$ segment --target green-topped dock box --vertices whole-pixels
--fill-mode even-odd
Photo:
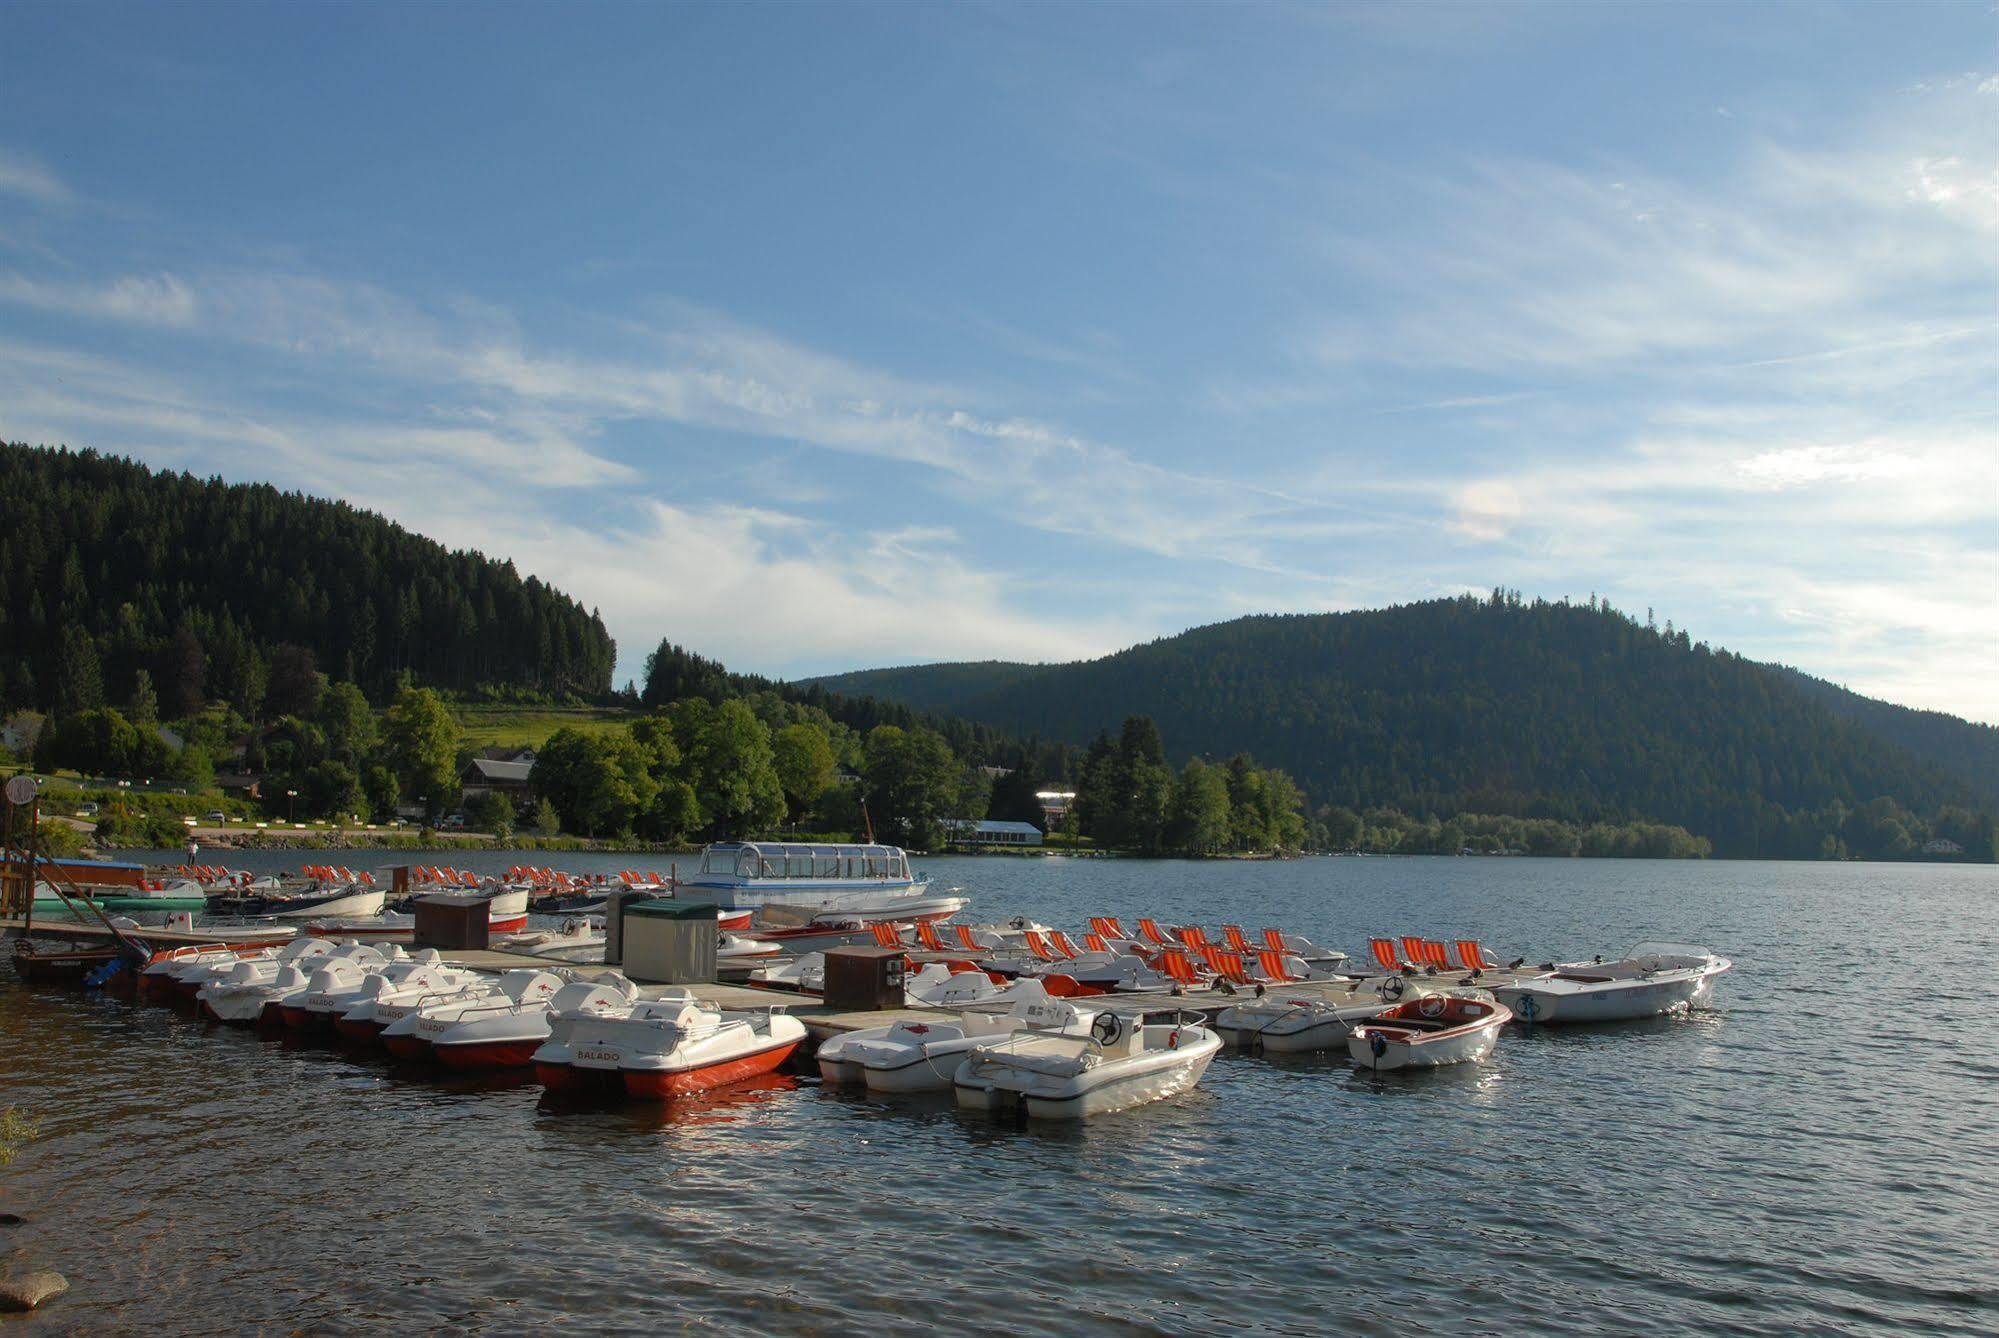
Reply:
[[[685,903],[667,899],[653,899],[624,905],[621,930],[622,969],[630,979],[652,983],[677,984],[712,983],[716,978],[718,928],[716,907],[711,904]]]

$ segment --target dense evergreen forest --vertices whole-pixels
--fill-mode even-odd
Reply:
[[[254,719],[281,662],[310,656],[316,668],[384,700],[404,672],[434,687],[468,694],[493,688],[552,698],[601,696],[610,690],[615,646],[598,617],[564,594],[498,560],[448,548],[343,503],[148,468],[95,452],[0,445],[0,491],[8,521],[0,537],[0,706],[68,713],[129,701],[142,671],[159,697],[161,718],[180,718],[216,698]]]
[[[612,691],[613,644],[595,614],[504,562],[449,549],[343,504],[162,471],[89,452],[0,446],[0,487],[10,524],[0,531],[0,719],[41,712],[25,746],[37,765],[111,776],[157,776],[204,791],[224,767],[263,775],[265,803],[319,816],[447,808],[467,761],[446,698],[630,707],[632,721],[611,738],[571,733],[547,740],[535,814],[488,813],[489,823],[667,840],[787,828],[858,832],[863,800],[884,834],[921,846],[938,839],[947,816],[1043,821],[1037,788],[1077,789],[1071,833],[1125,849],[1203,853],[1283,848],[1668,855],[1995,858],[1999,729],[1871,700],[1790,670],[1758,664],[1599,604],[1527,602],[1511,592],[1350,614],[1246,617],[1075,665],[980,663],[869,671],[795,685],[736,673],[664,639],[647,661],[643,684]]]
[[[826,690],[911,698],[998,727],[1078,742],[1138,711],[1191,754],[1220,758],[1243,748],[1288,772],[1336,825],[1375,807],[1422,821],[1475,813],[1582,824],[1645,821],[1678,825],[1712,841],[1716,854],[1742,856],[1913,855],[1930,840],[1954,841],[1975,858],[1993,858],[1994,809],[1999,807],[1999,729],[1890,706],[1690,640],[1686,633],[1641,622],[1601,603],[1548,603],[1497,590],[1490,598],[1464,598],[1347,614],[1252,617],[1186,632],[1092,662],[1050,666],[959,666],[871,671],[817,681]]]

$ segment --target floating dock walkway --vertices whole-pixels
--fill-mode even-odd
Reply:
[[[815,996],[748,985],[717,982],[685,986],[700,1000],[732,1011],[780,1006],[804,1024],[816,1043],[845,1032],[889,1026],[900,1020],[917,1020],[966,1011],[994,1011],[975,1007],[851,1011],[830,1009]],[[1134,1016],[1190,1011],[1211,1022],[1220,1011],[1252,995],[1252,991],[1204,990],[1183,995],[1156,992],[1091,995],[1078,1000],[1089,1008]],[[514,968],[592,970],[615,970],[619,968],[494,949],[439,949],[447,965],[497,974]],[[149,943],[166,948],[235,941],[227,930],[166,930],[145,926],[140,932]],[[1340,1004],[1355,1001],[1347,980],[1302,981],[1277,987],[1286,998],[1317,998]],[[111,936],[103,925],[36,919],[32,933],[84,942],[102,942]],[[18,935],[25,927],[20,919],[0,919],[0,938]],[[951,955],[919,952],[909,954],[919,967],[929,961],[952,961]],[[658,997],[668,986],[638,982],[642,996]]]

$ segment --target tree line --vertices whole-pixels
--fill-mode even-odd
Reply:
[[[997,728],[1079,741],[1132,712],[1148,714],[1177,745],[1206,756],[1246,749],[1288,773],[1319,808],[1390,808],[1426,822],[1470,814],[1549,820],[1576,828],[1655,822],[1706,838],[1720,856],[1804,858],[1898,849],[1896,838],[1856,839],[1853,816],[1884,801],[1909,818],[1896,823],[1906,833],[1960,831],[1986,860],[1992,847],[1981,836],[1999,805],[1999,729],[1876,702],[1713,647],[1647,612],[1641,620],[1592,597],[1585,603],[1528,601],[1512,590],[1340,615],[1260,615],[1205,627],[1089,662],[1057,666],[957,665],[850,674],[835,681],[846,690],[908,694]]]
[[[133,702],[142,676],[163,720],[187,717],[218,700],[250,720],[293,714],[309,677],[299,669],[303,659],[381,699],[405,676],[447,691],[597,700],[610,692],[615,646],[598,616],[554,588],[474,551],[455,551],[345,503],[146,468],[132,461],[85,451],[0,445],[0,495],[7,498],[9,524],[0,535],[0,715],[25,708],[62,715]]]

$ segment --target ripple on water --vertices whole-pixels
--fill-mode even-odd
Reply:
[[[46,1131],[5,1182],[32,1221],[14,1240],[73,1277],[64,1323],[121,1330],[225,1314],[233,1327],[363,1330],[389,1323],[490,1332],[655,1332],[662,1326],[783,1332],[993,1330],[1024,1333],[1351,1332],[1694,1329],[1988,1332],[1999,1326],[1999,1065],[1946,1028],[1899,1021],[1971,1001],[1999,930],[1993,869],[1449,860],[1323,860],[1243,866],[992,860],[935,862],[991,909],[1075,924],[1093,912],[1215,922],[1217,904],[1339,944],[1377,927],[1478,934],[1495,948],[1581,956],[1649,937],[1710,941],[1739,960],[1713,1013],[1633,1025],[1509,1033],[1488,1064],[1429,1074],[1369,1074],[1336,1057],[1217,1058],[1200,1093],[1077,1128],[1026,1128],[959,1114],[948,1100],[880,1100],[786,1077],[676,1108],[558,1104],[522,1078],[447,1077],[331,1047],[287,1046],[112,1001],[2,987],[0,1070]]]

